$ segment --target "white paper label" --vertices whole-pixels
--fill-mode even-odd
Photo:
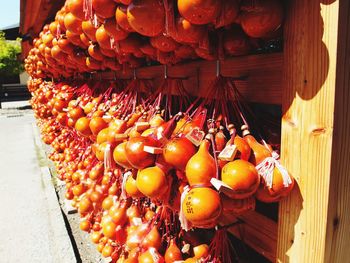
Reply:
[[[186,136],[187,139],[191,141],[194,145],[198,147],[205,136],[205,133],[198,128],[197,126],[196,128],[192,129]]]
[[[103,259],[105,263],[109,263],[112,262],[112,258],[110,257],[106,257],[108,258],[103,258]]]
[[[113,116],[107,115],[103,115],[102,118],[103,120],[107,121],[113,118],[111,117]]]
[[[260,164],[256,166],[256,168],[259,174],[263,179],[267,187],[272,188],[273,182],[273,171],[276,167],[279,170],[282,176],[283,182],[284,187],[288,187],[292,184],[292,180],[287,170],[280,164],[279,159],[278,161],[279,155],[275,152],[273,152],[272,155],[274,157],[268,157],[261,162]]]
[[[136,124],[136,128],[137,132],[142,132],[147,129],[150,128],[150,124],[147,122],[137,122]]]
[[[191,222],[187,220],[184,214],[183,209],[183,204],[186,196],[190,190],[189,185],[185,186],[182,194],[181,195],[180,210],[179,215],[179,219],[181,226],[181,228],[185,230],[185,231],[189,231],[192,227],[192,226]]]
[[[123,174],[122,189],[121,198],[125,199],[127,198],[127,194],[125,188],[126,182],[130,175],[131,177],[132,173],[132,172],[129,171]]]
[[[133,225],[138,226],[142,224],[142,219],[138,217],[134,217],[132,220]]]
[[[183,245],[183,246],[181,250],[181,252],[185,254],[189,253],[190,249],[190,244],[187,244]]]
[[[149,251],[152,257],[154,262],[157,263],[161,262],[160,261],[160,258],[155,248],[151,247],[150,249],[149,247]]]
[[[128,135],[126,134],[116,134],[114,137],[116,142],[117,141],[122,141],[127,139],[128,137]]]
[[[222,181],[215,178],[211,178],[210,182],[218,192],[223,193],[229,197],[234,197],[236,193],[236,191]]]
[[[144,146],[143,150],[146,152],[153,154],[159,154],[163,153],[163,149],[158,147]]]
[[[218,157],[220,160],[229,161],[233,161],[235,156],[236,156],[237,150],[237,149],[236,145],[232,144],[233,145],[228,145],[222,150],[218,156]]]

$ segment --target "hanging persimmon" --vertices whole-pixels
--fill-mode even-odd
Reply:
[[[190,186],[210,186],[211,184],[210,182],[211,178],[216,177],[217,169],[215,161],[213,157],[209,152],[209,148],[211,144],[210,139],[204,139],[201,143],[197,153],[192,156],[188,161],[186,165],[185,170],[186,177]]]
[[[177,2],[179,13],[185,18],[192,23],[200,25],[207,24],[215,20],[219,14],[220,10],[222,4],[220,0],[195,0],[197,1],[189,0],[178,0]]]
[[[90,121],[89,126],[91,131],[93,135],[98,135],[98,134],[102,129],[107,128],[108,124],[106,123],[102,117],[93,117]]]
[[[52,35],[56,36],[58,31],[57,32],[58,28],[58,24],[59,25],[58,21],[54,21],[50,23],[49,29]],[[35,46],[34,42],[33,40],[33,43]]]
[[[278,0],[258,0],[256,1],[244,1],[241,5],[242,13],[240,16],[241,25],[246,34],[250,36],[250,37],[259,38],[267,37],[274,32],[278,30],[281,26],[284,18],[282,2]]]
[[[175,239],[171,239],[171,240],[167,249],[166,250],[164,258],[165,258],[165,263],[172,263],[176,261],[182,261],[183,259],[181,251],[177,245],[176,244]]]
[[[135,31],[130,25],[128,21],[127,14],[127,7],[120,5],[119,5],[116,10],[115,14],[115,18],[118,26],[125,30],[125,31],[130,32],[135,32]]]
[[[134,175],[130,175],[127,179],[125,185],[125,192],[126,192],[128,196],[135,198],[139,198],[143,196],[144,196],[139,190],[137,187],[136,181],[134,177]]]
[[[171,52],[175,50],[178,46],[178,43],[171,38],[163,35],[159,35],[161,36],[158,36],[150,38],[150,42],[153,47],[163,52]]]
[[[82,31],[88,36],[90,40],[96,42],[96,36],[95,36],[97,28],[92,24],[90,20],[86,20],[88,21],[82,21]]]
[[[166,176],[163,170],[156,166],[152,166],[154,167],[150,167],[140,170],[139,171],[137,175],[136,181],[136,185],[140,192],[146,196],[150,198],[159,198],[167,191],[168,187]]]
[[[104,59],[104,55],[101,52],[99,46],[94,44],[90,44],[88,48],[88,52],[91,57],[99,61],[102,61]]]
[[[160,234],[156,226],[154,226],[150,231],[144,238],[141,243],[142,248],[146,249],[150,248],[154,248],[158,250],[161,248],[162,239]]]
[[[135,0],[128,6],[127,13],[127,18],[130,25],[135,31],[142,35],[151,37],[159,35],[164,29],[165,23],[165,12],[164,7],[162,2],[157,0]]]
[[[83,20],[85,19],[84,8],[84,0],[69,0],[68,3],[68,8],[69,10],[73,15],[81,20]]]
[[[113,152],[113,157],[115,162],[122,167],[127,169],[131,169],[132,167],[128,160],[127,161],[126,152],[126,146],[127,142],[123,142],[119,144],[115,147],[115,148]]]
[[[130,33],[126,31],[120,27],[117,26],[116,21],[114,18],[110,18],[105,21],[104,26],[107,33],[111,38],[117,41],[125,39],[129,34]]]
[[[182,210],[186,219],[192,223],[194,227],[205,228],[211,228],[215,226],[219,217],[221,213],[222,208],[219,193],[214,190],[210,188],[202,187],[198,187],[190,190],[186,195],[182,204]]]
[[[140,255],[137,260],[138,260],[138,263],[164,263],[164,259],[159,253],[156,249],[152,248],[149,248],[149,249],[142,253]]]
[[[233,0],[227,1],[223,0],[221,6],[220,11],[220,15],[216,18],[215,25],[216,28],[227,26],[233,24],[237,19],[240,10],[239,9],[240,0]]]
[[[108,18],[109,18],[114,16],[117,5],[117,4],[115,1],[111,0],[91,0],[92,2],[92,6],[97,16],[98,16],[105,19]]]
[[[172,166],[181,171],[184,171],[188,162],[192,156],[196,153],[196,148],[193,143],[188,140],[188,139],[184,137],[179,137],[181,138],[175,138],[171,140],[164,146],[163,151],[163,155],[165,162]]]
[[[238,199],[242,199],[247,198],[255,193],[259,186],[260,182],[260,177],[254,165],[246,161],[242,160],[235,160],[235,161],[227,163],[222,169],[221,177],[223,182],[230,186],[234,191],[232,198]]]
[[[75,17],[72,13],[69,13],[65,15],[64,20],[64,24],[66,29],[74,33],[75,34],[80,35],[83,31],[82,32],[81,22],[82,22],[79,18]]]
[[[96,32],[95,37],[96,35],[96,40],[100,46],[102,48],[107,49],[111,49],[111,40],[109,35],[108,35],[106,30],[103,24],[96,30]]]
[[[244,139],[249,145],[252,151],[251,158],[250,156],[250,160],[254,165],[258,165],[259,164],[267,158],[272,156],[270,149],[269,149],[263,145],[258,142],[257,141],[250,133],[247,129],[244,129],[243,133]]]
[[[135,168],[139,169],[143,169],[145,168],[153,165],[155,161],[155,155],[144,151],[144,146],[149,146],[153,147],[157,145],[157,142],[149,137],[135,137],[137,138],[133,138],[128,141],[125,147],[126,157],[129,163]]]
[[[171,37],[177,41],[177,42],[194,44],[198,44],[201,40],[206,32],[206,27],[201,25],[196,25],[191,23],[183,17],[178,17],[175,22],[175,28],[177,29],[170,33]]]
[[[229,30],[225,31],[224,36],[224,41],[223,39],[225,52],[230,55],[238,56],[239,55],[244,55],[248,54],[251,49],[250,41],[249,40],[247,36],[239,26],[232,26]]]

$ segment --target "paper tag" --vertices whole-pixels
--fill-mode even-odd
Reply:
[[[69,112],[68,108],[63,108],[62,111],[65,112]]]
[[[103,120],[107,121],[112,119],[112,116],[108,115],[103,115],[102,118]]]
[[[76,107],[80,104],[81,100],[79,96],[73,105]]]
[[[115,140],[115,141],[119,142],[117,141],[122,141],[128,139],[128,135],[123,133],[124,134],[117,134],[114,136]]]
[[[237,150],[237,149],[236,145],[232,144],[233,145],[228,145],[222,150],[218,156],[218,157],[220,160],[229,161],[233,161],[235,156],[236,156]]]
[[[142,219],[138,217],[134,217],[133,219],[132,217],[132,221],[133,225],[138,226],[142,224]]]
[[[87,104],[85,106],[84,104],[81,100],[78,104],[78,106],[82,108],[83,110],[84,108]]]
[[[149,251],[153,259],[153,262],[158,263],[160,262],[160,258],[155,248],[151,247],[150,249],[149,247]]]
[[[88,177],[87,179],[86,177],[86,184],[88,185],[92,185],[93,184],[93,180],[92,179]]]
[[[284,187],[288,187],[292,184],[292,180],[287,170],[282,166],[278,160],[279,156],[276,152],[272,152],[272,157],[268,157],[261,162],[261,163],[256,166],[257,171],[264,181],[267,187],[272,188],[273,182],[273,171],[276,167],[279,170],[282,176],[283,182]]]
[[[136,128],[137,132],[142,132],[147,129],[150,128],[150,124],[147,122],[137,122],[136,124]]]
[[[127,194],[125,188],[126,182],[130,175],[131,177],[132,173],[132,172],[129,171],[123,174],[122,189],[121,198],[125,199],[127,198]]]
[[[119,199],[117,195],[115,195],[112,197],[113,201],[114,204],[118,204],[118,206],[119,206],[118,202],[119,204]]]
[[[211,178],[210,182],[218,192],[223,193],[229,197],[234,198],[237,193],[237,192],[228,185],[223,182],[222,181],[215,178]]]
[[[205,133],[198,128],[197,126],[196,128],[192,129],[186,136],[187,139],[191,141],[194,145],[198,147],[205,136]]]
[[[276,167],[280,172],[282,176],[284,187],[288,187],[293,183],[291,178],[288,172],[285,167],[282,166],[278,160],[276,160],[276,164],[275,162]]]
[[[104,155],[104,163],[105,171],[110,171],[113,167],[112,155],[111,146],[110,144],[107,144],[106,148],[105,146]]]
[[[168,139],[164,136],[163,132],[164,130],[160,128],[158,128],[157,131],[156,136],[158,141],[163,145],[165,145],[167,143]]]
[[[189,254],[190,250],[190,244],[186,243],[185,246],[184,244],[181,250],[181,252],[185,254]]]
[[[189,185],[185,186],[182,194],[181,195],[180,210],[179,215],[179,219],[181,226],[181,228],[185,230],[186,231],[190,230],[192,227],[192,226],[191,222],[187,220],[184,214],[183,209],[183,205],[186,196],[190,190]]]
[[[163,149],[158,147],[144,146],[143,151],[153,154],[159,154],[163,153]]]
[[[112,262],[112,258],[110,257],[105,257],[107,258],[103,258],[103,260],[105,263],[109,263]]]

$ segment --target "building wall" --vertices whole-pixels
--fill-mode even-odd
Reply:
[[[19,75],[20,80],[20,84],[26,85],[29,78],[29,74],[28,76],[27,72],[24,72]]]

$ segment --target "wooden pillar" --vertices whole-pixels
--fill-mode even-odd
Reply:
[[[280,203],[278,233],[277,262],[309,263],[336,262],[344,262],[350,259],[350,183],[349,171],[350,153],[350,66],[349,62],[350,54],[350,20],[349,0],[289,0],[285,30],[283,92],[282,98],[283,108],[281,157],[283,163],[298,181],[299,188],[295,189],[290,197]]]
[[[331,172],[330,189],[328,209],[328,217],[326,237],[326,241],[325,262],[345,262],[350,260],[350,1],[346,0],[341,0],[339,7],[338,44],[335,99],[334,120],[334,130],[331,165]]]

